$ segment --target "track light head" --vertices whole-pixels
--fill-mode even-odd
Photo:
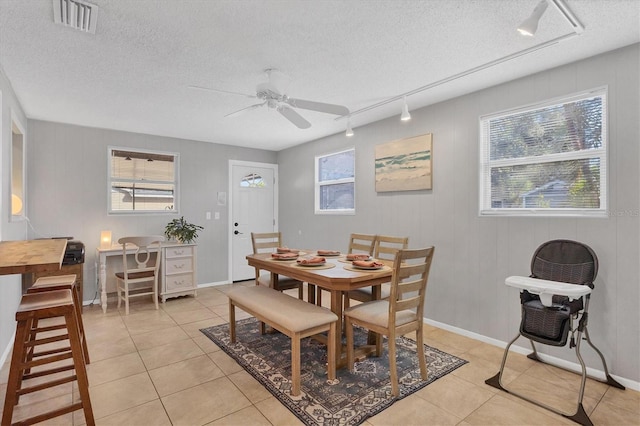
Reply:
[[[345,134],[348,137],[350,137],[354,135],[354,133],[352,129],[350,119],[349,119],[347,123],[347,126]]]
[[[404,97],[404,103],[401,116],[401,121],[407,121],[411,119],[411,116],[408,110],[408,106],[406,101],[406,97]]]
[[[547,0],[541,0],[538,4],[534,9],[530,17],[525,20],[517,29],[521,35],[529,36],[533,36],[537,30],[538,24],[540,19],[546,10],[548,6]]]

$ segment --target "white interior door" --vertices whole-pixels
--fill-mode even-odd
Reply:
[[[231,206],[230,221],[230,261],[231,281],[238,281],[255,278],[255,270],[247,265],[246,255],[252,253],[251,232],[274,232],[277,228],[277,190],[276,183],[277,165],[271,164],[230,161],[230,200]]]

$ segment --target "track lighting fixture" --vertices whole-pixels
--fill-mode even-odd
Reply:
[[[550,4],[571,27],[572,32],[549,39],[512,53],[500,58],[492,60],[461,72],[454,74],[401,94],[396,95],[381,101],[347,113],[334,119],[343,120],[396,102],[402,99],[404,102],[401,120],[410,120],[410,115],[406,101],[406,97],[413,96],[426,91],[491,68],[498,65],[514,60],[564,41],[569,40],[583,33],[585,28],[571,10],[564,0],[540,0],[530,17],[523,22],[517,29],[523,35],[531,36],[536,32],[539,21]],[[353,134],[349,123],[347,129],[347,136]]]
[[[403,99],[404,102],[401,116],[401,120],[403,121],[407,121],[411,119],[411,116],[408,110],[408,104],[407,106],[406,96],[404,96]]]
[[[538,4],[534,9],[530,17],[525,20],[517,29],[521,35],[529,36],[533,36],[537,30],[538,24],[540,19],[546,10],[548,6],[547,0],[541,0]]]
[[[348,137],[350,137],[354,135],[354,133],[352,129],[350,119],[348,119],[347,124],[347,126],[345,134]]]

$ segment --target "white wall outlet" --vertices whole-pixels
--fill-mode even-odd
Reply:
[[[215,212],[214,218],[217,220],[221,219],[220,218],[220,212]]]
[[[211,220],[211,212],[206,212],[206,220]]]

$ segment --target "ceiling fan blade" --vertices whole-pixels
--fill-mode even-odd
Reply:
[[[227,94],[238,95],[243,96],[249,98],[257,98],[257,96],[238,92],[228,91],[217,89],[198,86],[188,86],[188,88],[192,89],[210,91],[214,92]]]
[[[317,102],[292,98],[288,98],[286,101],[288,104],[294,107],[326,113],[338,115],[349,115],[349,110],[347,107],[339,105]]]
[[[281,105],[277,107],[277,111],[291,122],[296,126],[301,129],[307,129],[312,125],[308,121],[295,111],[287,106]]]
[[[239,115],[247,111],[252,110],[264,105],[266,102],[261,103],[252,105],[249,106],[236,111],[228,114],[223,117],[227,118],[234,117]]]

